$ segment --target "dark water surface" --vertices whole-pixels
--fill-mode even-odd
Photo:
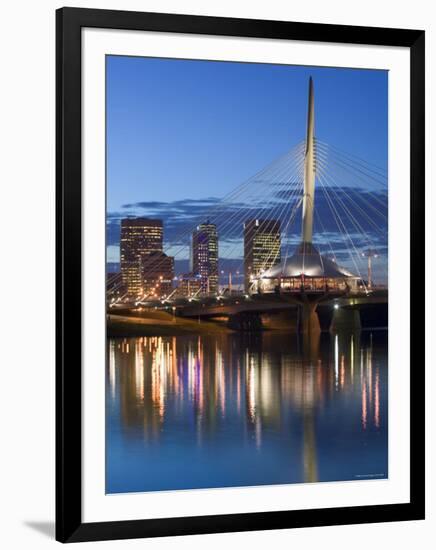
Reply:
[[[387,331],[332,335],[322,334],[321,338],[306,342],[294,335],[273,332],[247,335],[236,334],[108,339],[107,383],[106,493],[132,492],[344,480],[384,478],[388,475],[387,437]]]

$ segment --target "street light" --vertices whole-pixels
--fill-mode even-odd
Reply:
[[[232,291],[232,273],[230,269],[228,272],[228,288],[229,294],[231,297]],[[235,273],[236,277],[240,275],[240,271],[238,269]],[[225,270],[221,270],[221,274],[223,275],[225,274]]]

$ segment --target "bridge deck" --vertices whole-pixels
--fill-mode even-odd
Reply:
[[[178,314],[184,316],[197,316],[204,317],[209,316],[232,315],[244,312],[253,312],[264,313],[294,309],[306,300],[312,300],[317,301],[317,297],[309,294],[303,296],[301,293],[292,295],[266,295],[247,298],[243,297],[235,297],[217,300],[213,302],[192,302],[177,306]],[[369,294],[354,294],[345,296],[336,294],[326,295],[319,303],[322,305],[337,305],[338,307],[353,308],[358,308],[365,305],[374,304],[387,304],[388,300],[388,292],[383,290]]]

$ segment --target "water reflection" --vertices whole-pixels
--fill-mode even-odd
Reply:
[[[270,332],[245,338],[241,335],[150,337],[108,340],[107,405],[107,492],[116,492],[341,480],[365,476],[387,477],[387,337],[385,333],[323,335],[307,344],[295,336]]]

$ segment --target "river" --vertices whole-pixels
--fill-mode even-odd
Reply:
[[[296,335],[270,331],[261,333],[126,338],[109,338],[107,344],[106,423],[106,493],[112,493],[263,485],[387,478],[388,474],[387,404],[388,392],[387,331],[328,334],[306,341]]]

